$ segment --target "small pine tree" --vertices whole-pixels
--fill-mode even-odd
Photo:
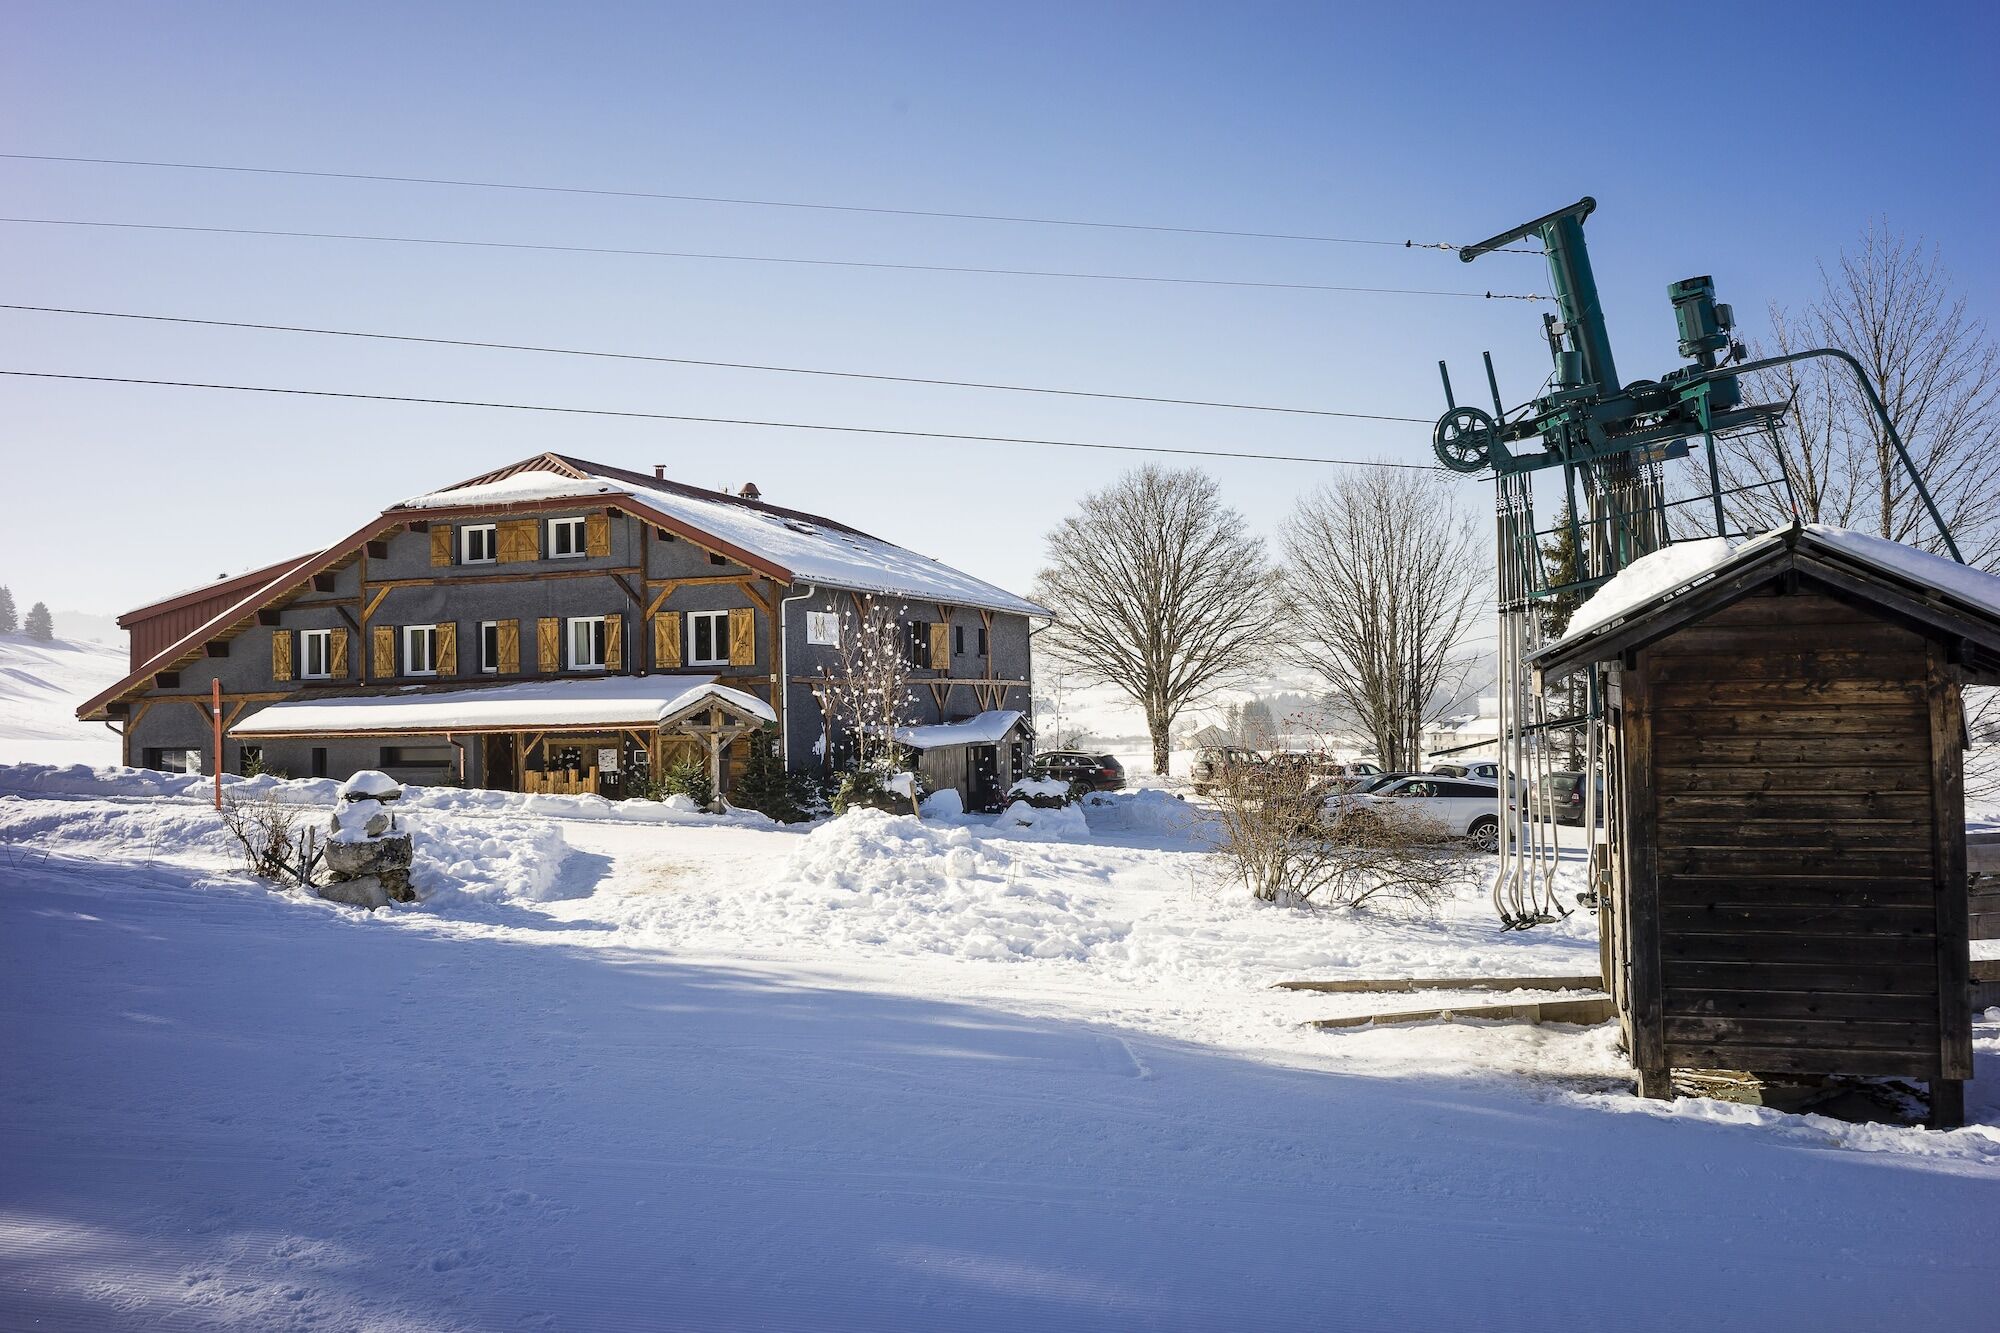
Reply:
[[[36,602],[29,611],[25,623],[25,631],[29,637],[42,641],[51,641],[55,637],[51,613],[44,603]]]
[[[804,817],[797,803],[794,785],[778,752],[777,728],[766,726],[751,737],[745,763],[731,790],[730,797],[733,804],[743,808],[758,811],[780,822],[797,822]]]
[[[1559,511],[1554,530],[1542,549],[1544,575],[1551,586],[1569,585],[1586,577],[1586,571],[1573,527],[1571,511],[1566,502]],[[1540,600],[1537,608],[1545,641],[1561,638],[1586,594],[1573,590]],[[1573,673],[1552,691],[1551,707],[1561,717],[1581,716],[1587,702],[1581,677]],[[1580,768],[1583,762],[1581,729],[1565,729],[1561,741],[1567,752],[1566,761],[1571,768]]]
[[[684,795],[704,811],[713,805],[715,797],[714,785],[708,767],[696,758],[684,758],[668,768],[662,776],[660,787],[664,795]]]
[[[0,585],[0,633],[15,633],[20,629],[16,604],[10,589]]]

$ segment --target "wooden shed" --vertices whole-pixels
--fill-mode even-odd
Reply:
[[[895,738],[914,754],[914,765],[928,791],[957,790],[965,810],[996,810],[1011,784],[1026,774],[1031,736],[1027,714],[1018,710],[987,710],[953,722],[899,727]]]
[[[1929,1083],[1934,1125],[1963,1121],[1963,1080],[1972,1075],[1961,686],[2000,682],[2000,578],[1877,537],[1809,526],[1773,533],[1728,551],[1720,542],[1668,549],[1635,566],[1580,612],[1577,627],[1533,659],[1545,683],[1595,664],[1604,674],[1612,853],[1600,902],[1606,975],[1644,1096],[1668,1096],[1672,1069],[1724,1069],[1773,1075],[1901,1077]]]

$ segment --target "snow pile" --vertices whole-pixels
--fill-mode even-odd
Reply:
[[[561,870],[570,850],[559,826],[546,820],[518,819],[459,820],[431,817],[402,819],[402,828],[413,835],[414,860],[410,876],[424,906],[454,908],[473,904],[542,902],[560,896]]]
[[[1185,839],[1199,830],[1206,820],[1202,809],[1169,792],[1154,788],[1143,788],[1135,791],[1111,793],[1093,793],[1085,798],[1082,806],[1090,831],[1095,834],[1117,833],[1149,835],[1172,839]]]
[[[728,909],[752,914],[736,923],[741,932],[755,936],[775,926],[787,935],[817,940],[836,948],[863,946],[903,954],[934,954],[994,960],[1059,959],[1082,961],[1097,947],[1124,938],[1131,924],[1095,912],[1095,905],[1055,886],[1053,879],[1018,864],[999,839],[982,839],[969,824],[935,827],[910,816],[859,808],[816,828],[794,852],[779,882],[750,893],[735,887],[724,891]],[[1038,816],[1064,812],[1029,811]]]
[[[1735,548],[1728,538],[1714,537],[1674,544],[1643,556],[1629,564],[1576,610],[1563,637],[1570,640],[1611,622],[1660,595],[1701,577],[1728,560]]]
[[[1010,795],[1024,797],[1064,798],[1068,796],[1071,784],[1061,780],[1052,778],[1029,778],[1016,781],[1010,789]]]
[[[1036,807],[1023,800],[1014,800],[995,821],[995,827],[1007,836],[1040,840],[1082,840],[1089,838],[1091,830],[1080,807],[1074,804],[1053,808]]]
[[[965,812],[962,795],[954,788],[945,788],[934,793],[924,799],[920,806],[921,814],[928,819],[956,819],[964,816]]]

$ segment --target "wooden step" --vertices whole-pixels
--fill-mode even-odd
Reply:
[[[1553,1022],[1593,1025],[1609,1020],[1615,1013],[1611,997],[1601,994],[1580,997],[1499,1004],[1479,1004],[1389,1013],[1359,1014],[1310,1021],[1307,1026],[1323,1029],[1336,1029],[1470,1019],[1497,1021]]]
[[[1289,981],[1277,983],[1276,988],[1290,990],[1341,993],[1443,991],[1582,990],[1597,991],[1602,987],[1602,978],[1595,973],[1586,975],[1507,977],[1472,977],[1404,978],[1371,980]]]

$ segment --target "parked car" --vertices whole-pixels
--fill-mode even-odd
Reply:
[[[1241,747],[1229,746],[1205,746],[1196,751],[1191,770],[1191,775],[1195,792],[1199,795],[1205,795],[1215,787],[1248,770],[1259,768],[1265,763],[1264,757],[1256,751]]]
[[[1463,763],[1441,763],[1433,767],[1431,773],[1442,776],[1471,779],[1497,783],[1499,776],[1499,765],[1497,761],[1471,761]]]
[[[1584,823],[1585,805],[1584,775],[1580,771],[1560,770],[1550,774],[1547,790],[1538,792],[1532,807],[1536,818],[1579,827]],[[1601,777],[1596,780],[1596,822],[1602,826],[1605,810],[1605,788]]]
[[[1402,779],[1418,775],[1400,772],[1389,773],[1378,771],[1353,779],[1347,789],[1348,794],[1357,795],[1367,794],[1378,790]]]
[[[1030,777],[1037,779],[1051,779],[1068,782],[1075,791],[1116,791],[1125,788],[1126,776],[1121,763],[1112,755],[1063,750],[1043,752],[1037,755],[1030,769]]]
[[[1388,819],[1408,818],[1434,825],[1442,836],[1465,839],[1485,851],[1497,850],[1499,833],[1499,792],[1497,784],[1427,775],[1418,775],[1395,780],[1354,799]]]

